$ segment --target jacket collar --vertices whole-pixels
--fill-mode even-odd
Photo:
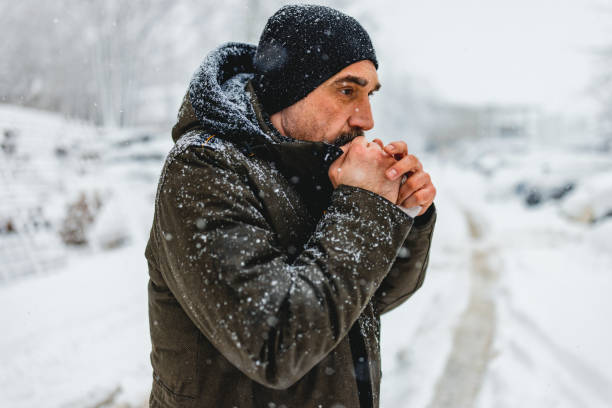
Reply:
[[[251,81],[247,81],[246,90],[250,95],[251,101],[259,126],[275,143],[263,142],[249,147],[252,152],[275,162],[288,179],[294,182],[297,180],[302,181],[310,180],[315,184],[315,188],[325,181],[329,182],[327,174],[329,167],[343,152],[339,147],[323,142],[302,141],[281,135],[277,129],[272,125],[269,115],[263,110],[252,85]]]
[[[327,207],[333,188],[328,176],[328,170],[332,162],[344,153],[339,147],[323,142],[315,142],[303,141],[284,136],[272,125],[269,115],[263,110],[252,85],[250,81],[246,84],[246,90],[250,95],[251,101],[259,127],[275,142],[264,141],[249,147],[251,152],[256,155],[272,162],[278,169],[305,199],[313,215],[320,216],[323,211]]]

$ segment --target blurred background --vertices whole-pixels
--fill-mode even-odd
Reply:
[[[383,317],[382,341],[383,367],[382,407],[608,407],[612,405],[612,298],[612,91],[612,2],[608,0],[453,0],[357,1],[319,1],[356,17],[371,35],[380,63],[381,92],[372,99],[376,125],[367,137],[405,141],[430,174],[437,189],[438,218],[425,285],[406,305]],[[256,43],[268,17],[286,2],[267,0],[226,0],[222,4],[208,0],[49,0],[0,3],[0,260],[0,407],[144,407],[151,384],[146,289],[148,278],[144,250],[152,220],[155,191],[163,161],[172,144],[170,130],[192,74],[209,51],[227,41]]]

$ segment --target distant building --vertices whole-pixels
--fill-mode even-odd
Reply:
[[[611,131],[605,132],[605,123],[595,115],[576,113],[549,112],[533,105],[509,105],[493,104],[482,106],[463,105],[457,104],[438,104],[430,107],[432,119],[429,124],[427,134],[428,148],[433,149],[452,145],[457,142],[495,138],[555,145],[562,144],[569,147],[583,149],[610,150],[612,143]]]
[[[538,135],[540,113],[536,108],[526,105],[491,105],[481,106],[459,105],[438,105],[433,107],[433,119],[428,139],[438,145],[451,144],[458,141],[473,140],[492,137],[505,138],[532,138]]]

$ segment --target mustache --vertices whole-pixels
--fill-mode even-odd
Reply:
[[[364,136],[364,132],[362,129],[358,128],[354,128],[349,132],[343,133],[335,140],[333,144],[338,147],[342,146],[350,142],[357,137],[362,136]]]

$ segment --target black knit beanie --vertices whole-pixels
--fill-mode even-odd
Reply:
[[[269,19],[262,33],[254,59],[254,64],[256,73],[253,82],[258,97],[267,113],[271,115],[293,104],[306,96],[318,86],[350,64],[363,60],[371,60],[378,70],[378,63],[369,35],[357,20],[337,10],[328,7],[315,5],[289,5],[281,8]]]

